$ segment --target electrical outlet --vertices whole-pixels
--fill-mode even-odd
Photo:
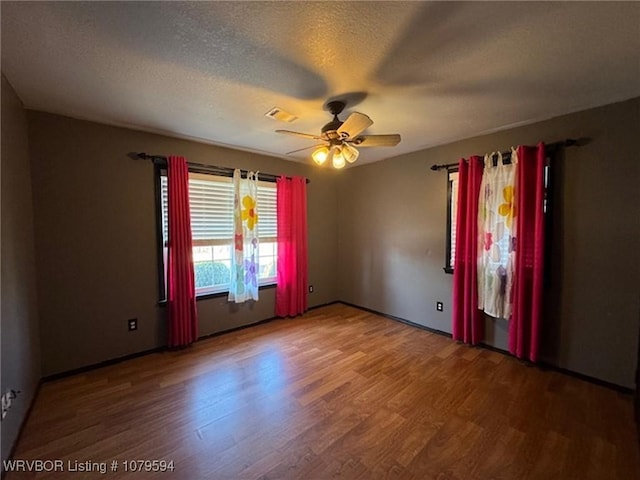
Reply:
[[[313,293],[314,292],[314,288],[313,285],[309,285],[308,289],[309,293]]]
[[[6,416],[9,408],[10,408],[11,404],[11,396],[9,392],[6,393],[1,396],[1,416],[3,420]]]
[[[133,331],[137,330],[138,324],[138,318],[128,319],[128,329],[129,331]]]
[[[437,303],[436,301],[436,310],[440,312],[444,311],[443,310],[443,302],[438,301]]]
[[[6,392],[6,393],[2,395],[1,400],[1,408],[2,406],[1,414],[1,418],[4,419],[12,405],[12,400],[16,398],[18,393],[21,391],[17,391],[12,389]]]

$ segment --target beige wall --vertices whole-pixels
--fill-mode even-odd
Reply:
[[[554,243],[553,292],[545,321],[546,329],[544,350],[546,359],[557,366],[628,387],[633,387],[637,352],[640,280],[639,242],[640,234],[640,162],[638,135],[640,131],[640,98],[561,117],[539,123],[454,143],[347,170],[339,179],[339,200],[338,225],[339,235],[340,299],[450,333],[452,276],[444,273],[446,209],[446,172],[431,172],[430,165],[455,162],[460,158],[517,145],[584,137],[592,139],[587,146],[566,149],[558,164],[558,219]],[[506,349],[507,326],[504,321],[488,321],[487,343]],[[436,312],[434,303],[439,300],[445,303],[444,312]]]
[[[335,212],[337,207],[336,174],[330,171],[313,169],[304,164],[147,133],[97,124],[44,113],[31,111],[28,115],[32,160],[38,270],[40,292],[43,376],[49,375],[165,345],[165,309],[158,306],[153,166],[149,161],[133,160],[126,153],[137,151],[158,154],[179,154],[194,162],[256,170],[267,173],[305,176],[311,179],[308,190],[309,282],[314,285],[314,293],[309,295],[310,307],[337,300],[334,276],[336,265],[337,229]],[[255,304],[229,305],[225,298],[205,299],[197,303],[201,336],[245,325],[273,317],[275,289],[261,289],[261,300]],[[139,318],[138,331],[127,332],[126,319]]]
[[[21,391],[1,424],[1,450],[2,460],[7,459],[32,400],[40,377],[40,361],[38,327],[32,195],[26,116],[22,104],[3,74],[1,80],[1,221],[1,277],[0,281],[1,299],[0,327],[1,345],[1,394],[11,389]]]

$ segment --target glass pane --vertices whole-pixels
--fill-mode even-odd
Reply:
[[[221,260],[227,260],[231,258],[231,245],[219,245],[213,247],[213,258],[218,261]]]
[[[212,263],[214,275],[214,284],[219,285],[230,284],[230,270],[229,266],[222,262],[215,262]]]
[[[267,278],[276,276],[276,267],[277,269],[276,261],[277,257],[276,252],[277,248],[275,242],[261,242],[259,245],[259,259],[260,265],[259,274],[259,278]]]
[[[193,247],[193,258],[194,262],[209,261],[212,259],[212,247],[208,246],[200,246],[196,247]]]
[[[262,242],[259,245],[259,253],[260,257],[273,256],[274,254],[274,243],[270,243]]]
[[[221,262],[206,261],[206,262],[194,262],[195,285],[196,289],[200,289],[220,285],[230,284],[230,269],[225,263]]]
[[[195,288],[198,289],[208,287],[213,285],[213,279],[212,262],[208,261],[202,261],[198,262],[194,262],[194,266]]]
[[[259,278],[267,278],[276,276],[276,263],[274,257],[270,257],[263,259],[261,256],[260,263],[260,267]]]

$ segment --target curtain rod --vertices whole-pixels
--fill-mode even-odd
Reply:
[[[569,138],[562,141],[546,144],[545,147],[546,148],[553,150],[564,147],[573,146],[581,146],[587,144],[589,139],[583,138],[577,140]],[[430,167],[431,170],[436,171],[443,169],[449,169],[453,167],[457,167],[459,163],[451,163],[447,164],[443,164],[439,165],[435,164]],[[511,151],[501,152],[503,157],[510,158],[511,154]]]
[[[191,162],[187,162],[188,167],[194,171],[204,173],[214,174],[220,176],[233,177],[234,168],[217,166]],[[134,159],[150,160],[157,165],[166,167],[167,163],[167,157],[159,155],[152,155],[142,152],[139,153],[133,152],[128,155]],[[259,181],[275,182],[281,176],[259,172]],[[248,172],[245,170],[240,170],[242,174],[246,175]],[[309,179],[305,178],[306,184],[310,183]],[[292,178],[288,176],[284,177],[288,179]]]

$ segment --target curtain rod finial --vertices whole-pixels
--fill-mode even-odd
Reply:
[[[144,152],[130,152],[126,155],[130,158],[135,160],[140,159],[147,159],[150,157]]]
[[[581,137],[577,139],[568,139],[574,143],[570,144],[578,147],[587,145],[591,142],[591,138],[589,137]]]

